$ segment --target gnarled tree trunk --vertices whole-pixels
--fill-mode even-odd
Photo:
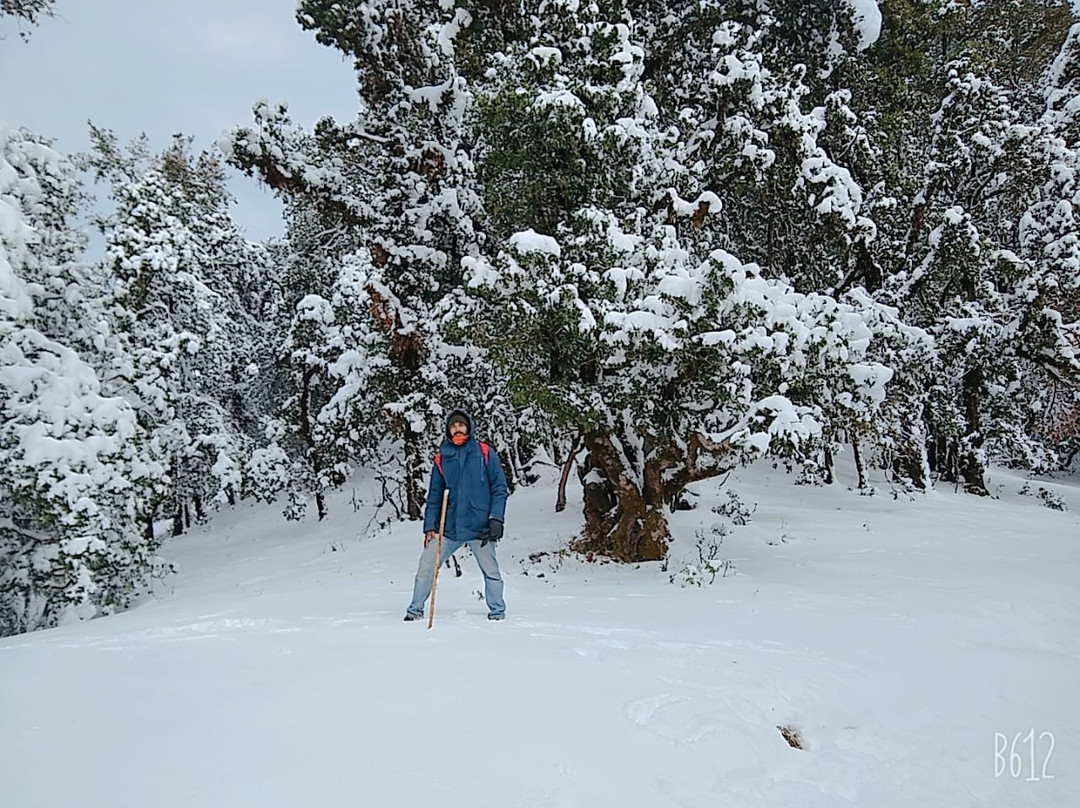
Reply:
[[[584,488],[585,530],[573,547],[579,552],[594,553],[627,563],[662,560],[666,555],[670,537],[665,510],[691,482],[719,475],[730,469],[730,464],[714,462],[701,466],[698,461],[704,453],[715,459],[731,456],[727,446],[712,445],[699,435],[692,436],[684,453],[672,444],[656,446],[633,436],[634,449],[607,430],[585,432],[584,445],[587,455],[578,472]]]
[[[650,490],[643,474],[635,474],[609,434],[600,430],[585,434],[586,459],[579,472],[584,488],[585,531],[574,549],[584,552],[592,552],[625,562],[633,562],[662,560],[666,554],[669,535],[660,492]]]

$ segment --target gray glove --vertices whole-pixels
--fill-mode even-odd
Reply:
[[[496,542],[500,540],[504,533],[504,523],[501,521],[492,517],[489,520],[487,528],[481,534],[481,547],[485,546],[489,542]]]

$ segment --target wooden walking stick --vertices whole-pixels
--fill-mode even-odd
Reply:
[[[431,598],[427,630],[432,629],[435,613],[436,595],[438,575],[441,564],[441,547],[443,536],[449,493],[449,489],[444,489],[441,509],[439,529],[435,554],[435,560]]]

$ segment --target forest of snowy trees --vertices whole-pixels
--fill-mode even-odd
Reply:
[[[169,564],[158,555],[162,522],[178,533],[210,511],[248,498],[280,503],[289,519],[324,517],[328,491],[375,468],[400,519],[420,516],[430,463],[448,406],[467,406],[519,485],[534,481],[537,463],[560,466],[575,458],[584,496],[583,532],[573,547],[629,563],[665,557],[668,514],[692,484],[765,456],[809,482],[831,484],[834,458],[848,452],[864,478],[874,468],[912,492],[942,480],[983,496],[990,462],[1043,472],[1073,467],[1080,451],[1080,23],[1063,0],[881,0],[879,21],[845,0],[299,0],[297,23],[354,64],[358,117],[298,128],[284,103],[255,102],[251,122],[225,121],[217,149],[202,152],[180,135],[160,153],[145,138],[124,145],[106,128],[92,127],[90,154],[58,154],[46,134],[0,125],[0,636],[121,608]],[[285,202],[283,237],[251,244],[231,217],[226,165],[244,171]],[[47,26],[52,0],[2,0],[0,13]],[[101,233],[104,257],[88,258],[86,220]]]

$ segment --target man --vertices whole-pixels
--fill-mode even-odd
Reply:
[[[484,578],[488,620],[502,620],[505,615],[502,580],[495,553],[496,542],[502,538],[507,492],[506,478],[495,451],[474,438],[472,418],[464,410],[454,409],[446,417],[444,441],[432,469],[424,520],[424,548],[420,558],[411,602],[404,618],[405,622],[423,618],[425,604],[431,592],[436,563],[441,565],[463,545],[468,545],[477,561]],[[443,492],[449,488],[441,557],[436,561],[435,556]]]

